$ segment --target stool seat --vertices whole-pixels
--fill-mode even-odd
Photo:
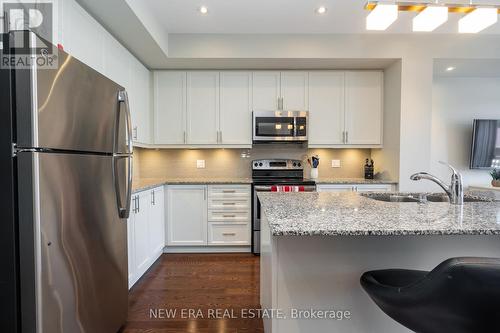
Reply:
[[[393,319],[413,331],[424,333],[452,332],[456,333],[475,332],[500,332],[500,259],[494,258],[462,257],[448,259],[440,264],[430,272],[417,270],[389,269],[365,272],[361,277],[360,281],[363,288],[380,309]]]

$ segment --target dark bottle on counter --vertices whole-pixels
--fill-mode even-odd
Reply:
[[[374,161],[372,160],[371,159],[369,164],[369,159],[366,159],[365,165],[364,168],[365,179],[374,179]]]

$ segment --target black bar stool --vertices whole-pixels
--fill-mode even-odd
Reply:
[[[413,331],[423,333],[463,333],[500,332],[500,259],[492,258],[463,257],[448,259],[440,264],[430,272],[413,270],[391,269],[372,271],[367,272],[362,275],[360,281],[363,288],[382,311],[396,321]]]

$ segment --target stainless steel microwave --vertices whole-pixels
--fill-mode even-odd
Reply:
[[[308,140],[308,111],[253,111],[253,143],[278,142],[304,142]]]

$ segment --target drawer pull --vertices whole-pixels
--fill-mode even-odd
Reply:
[[[223,217],[228,218],[234,218],[237,216],[235,215],[223,215]]]
[[[234,236],[237,234],[235,233],[222,233],[223,236]]]
[[[234,193],[237,191],[233,190],[224,190],[221,192],[226,193]]]
[[[224,205],[236,205],[236,203],[234,202],[229,202],[231,203],[227,202],[221,203]]]

